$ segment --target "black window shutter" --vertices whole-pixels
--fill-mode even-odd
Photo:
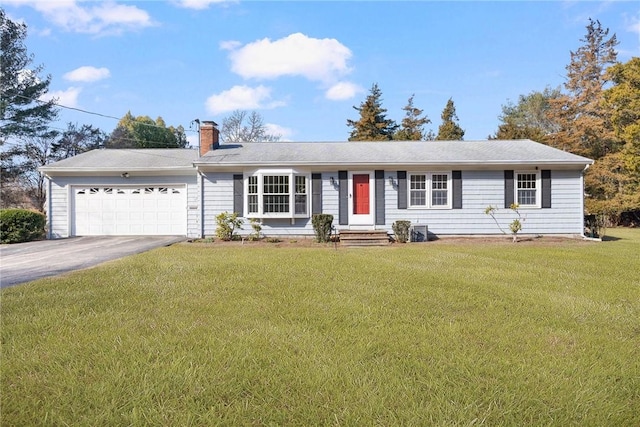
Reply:
[[[384,178],[384,170],[375,170],[375,189],[376,205],[375,209],[376,219],[375,221],[376,225],[385,225],[385,196],[384,185],[385,187]]]
[[[504,170],[504,207],[509,209],[514,202],[514,170]]]
[[[322,186],[321,173],[312,173],[312,214],[318,214],[322,213]]]
[[[542,208],[551,208],[551,170],[541,170],[542,186],[542,192],[541,196],[542,200]]]
[[[452,171],[452,178],[453,182],[452,187],[452,199],[453,203],[452,205],[453,209],[462,209],[462,175],[461,171]]]
[[[398,189],[398,209],[407,209],[407,175],[406,171],[397,171]]]
[[[241,216],[243,216],[243,201],[244,197],[243,192],[244,187],[243,178],[243,174],[233,174],[233,194],[234,212],[238,213]]]
[[[339,225],[348,225],[348,180],[347,171],[338,171],[339,189]]]

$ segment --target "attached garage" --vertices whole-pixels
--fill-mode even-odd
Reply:
[[[186,186],[182,185],[168,186],[110,186],[106,187],[84,186],[73,187],[72,192],[73,197],[72,226],[71,235],[76,236],[119,235],[186,235],[187,228],[186,215],[187,208],[186,201]]]
[[[166,235],[192,237],[199,237],[201,233],[200,189],[198,175],[193,163],[198,156],[198,151],[194,149],[98,149],[39,168],[46,178],[48,231],[48,238],[64,238],[74,236],[117,236]]]

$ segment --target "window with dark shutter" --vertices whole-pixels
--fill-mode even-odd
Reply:
[[[514,202],[514,170],[504,170],[504,207],[508,209]]]
[[[339,187],[339,225],[348,225],[348,171],[338,171]]]
[[[397,205],[398,209],[407,209],[407,171],[397,171],[398,191],[398,200]]]
[[[243,191],[244,187],[243,178],[243,174],[233,174],[233,187],[234,195],[233,199],[234,207],[234,212],[237,212],[241,216],[243,216]]]
[[[312,214],[318,214],[322,213],[322,182],[320,173],[312,173]]]
[[[462,209],[462,175],[461,171],[452,171],[452,197],[453,201],[452,206],[453,209]]]
[[[375,221],[376,225],[385,225],[385,193],[384,189],[385,185],[384,178],[384,170],[375,170],[375,197],[376,195],[375,204],[376,202],[375,211],[376,217]]]
[[[541,170],[542,189],[541,187],[542,195],[541,193],[542,198],[542,202],[541,207],[544,208],[551,208],[551,170]]]

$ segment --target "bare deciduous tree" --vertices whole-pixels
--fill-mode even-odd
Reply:
[[[220,135],[222,143],[257,142],[279,142],[281,135],[273,135],[269,133],[261,115],[255,111],[250,112],[239,110],[234,110],[231,115],[223,119]]]

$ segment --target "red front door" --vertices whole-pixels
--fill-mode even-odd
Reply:
[[[362,174],[358,175],[354,174],[353,177],[353,213],[367,215],[370,213],[370,203],[369,178],[369,174]]]

